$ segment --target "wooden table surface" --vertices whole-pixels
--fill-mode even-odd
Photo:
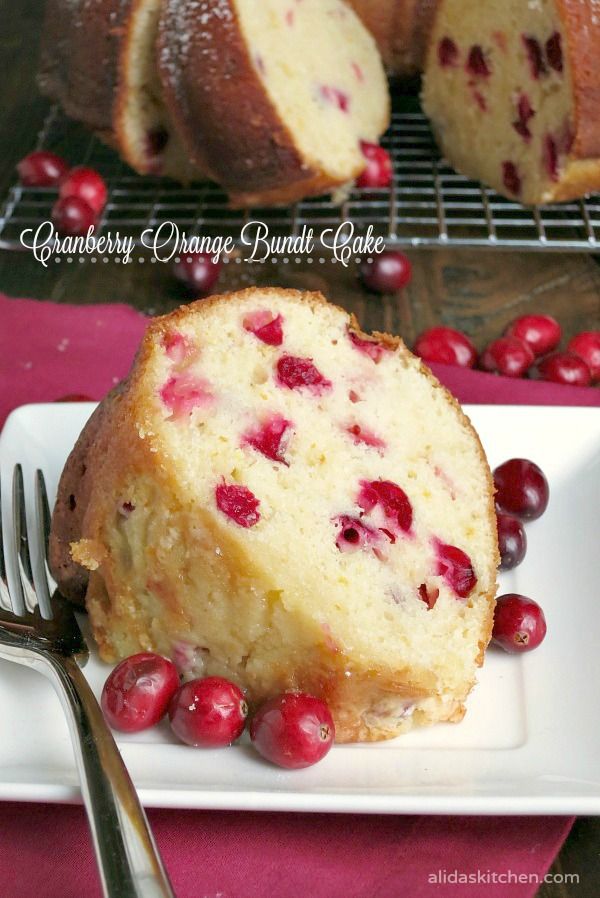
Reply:
[[[224,267],[219,288],[230,289],[252,284],[271,284],[321,290],[329,298],[355,312],[365,328],[400,333],[409,345],[421,330],[438,322],[458,327],[470,335],[479,349],[499,334],[510,319],[527,312],[543,312],[557,316],[567,337],[581,329],[600,328],[600,260],[590,255],[485,251],[422,250],[409,253],[414,267],[414,280],[402,295],[380,298],[367,295],[361,288],[354,268],[345,269],[339,264],[230,264]],[[112,301],[124,302],[151,313],[168,311],[184,300],[167,264],[95,264],[64,261],[45,269],[27,253],[0,252],[0,290],[10,295],[84,304]],[[0,70],[2,74],[0,113],[0,201],[14,177],[14,163],[30,149],[48,106],[35,89],[35,73],[43,0],[0,0]],[[541,887],[538,898],[597,898],[600,893],[600,818],[579,818],[552,870],[557,873],[579,873],[580,884],[549,884]]]

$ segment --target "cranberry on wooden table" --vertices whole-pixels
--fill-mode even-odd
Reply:
[[[157,724],[167,711],[169,703],[179,686],[179,677],[175,666],[171,660],[148,651],[130,656],[118,664],[111,673],[104,684],[101,699],[102,710],[111,727],[124,732],[137,732]]]
[[[600,381],[600,331],[589,331],[576,334],[570,341],[567,348],[569,352],[578,356],[586,363],[590,371],[592,380],[594,382]]]
[[[511,515],[498,513],[497,520],[498,539],[500,556],[500,569],[509,570],[518,566],[523,560],[526,554],[527,544],[526,534],[523,525],[519,519]]]
[[[45,151],[34,151],[23,158],[17,165],[17,172],[21,183],[27,187],[57,187],[69,170],[69,166],[62,158],[51,152]]]
[[[522,377],[529,369],[534,361],[534,355],[529,346],[515,337],[500,337],[488,345],[482,354],[480,361],[481,367],[488,372],[494,372],[506,377]]]
[[[506,336],[517,338],[529,346],[535,356],[540,356],[552,351],[559,345],[562,335],[561,326],[552,316],[532,314],[519,317],[510,324],[505,332]]]
[[[439,326],[428,329],[417,338],[414,348],[414,353],[427,362],[448,364],[471,369],[475,364],[477,359],[477,352],[471,341],[461,332],[452,328],[444,326]]]
[[[221,259],[214,261],[208,253],[189,253],[182,256],[174,265],[173,272],[175,276],[190,292],[202,295],[210,293],[217,283],[219,278],[222,265]]]
[[[254,716],[250,725],[250,737],[255,747],[264,758],[279,766],[289,769],[298,769],[310,766],[318,762],[328,753],[335,739],[335,725],[326,703],[309,694],[289,692],[278,696],[265,703]]]
[[[356,185],[361,188],[384,188],[389,186],[392,180],[393,169],[390,155],[384,148],[377,144],[361,141],[360,148],[366,160],[366,167],[356,180]]]
[[[248,709],[243,693],[238,686],[222,677],[208,677],[190,681],[182,685],[172,698],[169,707],[169,717],[172,730],[179,739],[190,746],[199,747],[222,747],[230,744],[240,736],[245,726]]]
[[[549,499],[549,488],[547,479],[541,469],[532,461],[521,458],[514,458],[503,463],[494,470],[493,474],[496,491],[496,507],[498,511],[516,516],[521,520],[535,520],[543,514],[547,507]]]
[[[93,169],[83,166],[72,168],[67,176],[60,182],[59,197],[64,198],[76,197],[83,201],[98,215],[106,204],[108,193],[106,183],[100,174]]]
[[[569,352],[559,352],[548,356],[541,360],[537,367],[538,373],[543,380],[570,386],[589,386],[592,378],[590,370],[585,361],[577,355]]]
[[[521,653],[530,651],[539,646],[546,634],[547,628],[545,617],[541,607],[534,601],[525,596],[514,593],[509,593],[498,598],[495,610],[492,641],[510,653]]]
[[[52,209],[51,218],[58,232],[65,236],[86,236],[90,228],[96,227],[97,219],[95,211],[81,198],[74,196],[58,198]]]
[[[412,276],[412,266],[407,256],[398,251],[387,251],[375,256],[369,261],[362,261],[360,268],[360,275],[363,283],[370,291],[381,294],[397,292],[401,290],[410,283]]]

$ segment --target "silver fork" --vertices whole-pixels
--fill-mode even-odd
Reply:
[[[14,468],[12,492],[12,540],[10,531],[3,540],[0,503],[0,656],[37,670],[49,679],[57,692],[68,720],[84,800],[105,896],[109,898],[175,898],[133,784],[96,699],[81,670],[88,659],[88,649],[71,606],[56,592],[52,595],[52,582],[47,563],[47,548],[50,523],[50,514],[43,473],[37,470],[35,480],[35,552],[28,537],[22,467],[18,465]]]

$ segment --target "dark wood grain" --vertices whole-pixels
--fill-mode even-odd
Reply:
[[[587,255],[535,254],[477,251],[422,251],[409,253],[414,267],[414,280],[402,295],[379,298],[366,294],[357,280],[356,269],[326,262],[253,265],[231,261],[224,269],[219,288],[232,289],[256,283],[322,290],[329,298],[354,311],[365,328],[401,333],[409,345],[421,330],[440,322],[465,330],[480,348],[501,332],[509,320],[522,313],[538,311],[555,315],[563,325],[566,337],[584,328],[600,328],[600,269],[595,258]],[[139,261],[126,266],[114,262],[54,263],[46,270],[26,253],[0,253],[0,289],[10,295],[84,304],[121,301],[152,314],[168,311],[186,299],[172,278],[170,266]],[[2,78],[0,113],[0,191],[3,196],[14,175],[14,163],[30,149],[47,107],[37,93],[34,78],[43,0],[0,0],[0,59]],[[546,884],[540,889],[539,898],[597,898],[600,888],[600,819],[580,817],[553,868],[556,873],[579,873],[580,884]]]

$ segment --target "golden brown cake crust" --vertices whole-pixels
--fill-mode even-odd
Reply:
[[[598,67],[600,56],[600,23],[597,18],[600,14],[596,3],[591,0],[557,0],[566,39],[573,81],[575,109],[575,138],[573,146],[573,155],[580,159],[600,159],[600,73]],[[566,199],[597,188],[598,184],[596,177],[589,185],[580,186],[578,194],[567,191],[569,196],[557,198]]]
[[[424,67],[428,40],[438,0],[347,0],[374,36],[387,69],[391,74],[403,77],[413,76],[421,72]]]

